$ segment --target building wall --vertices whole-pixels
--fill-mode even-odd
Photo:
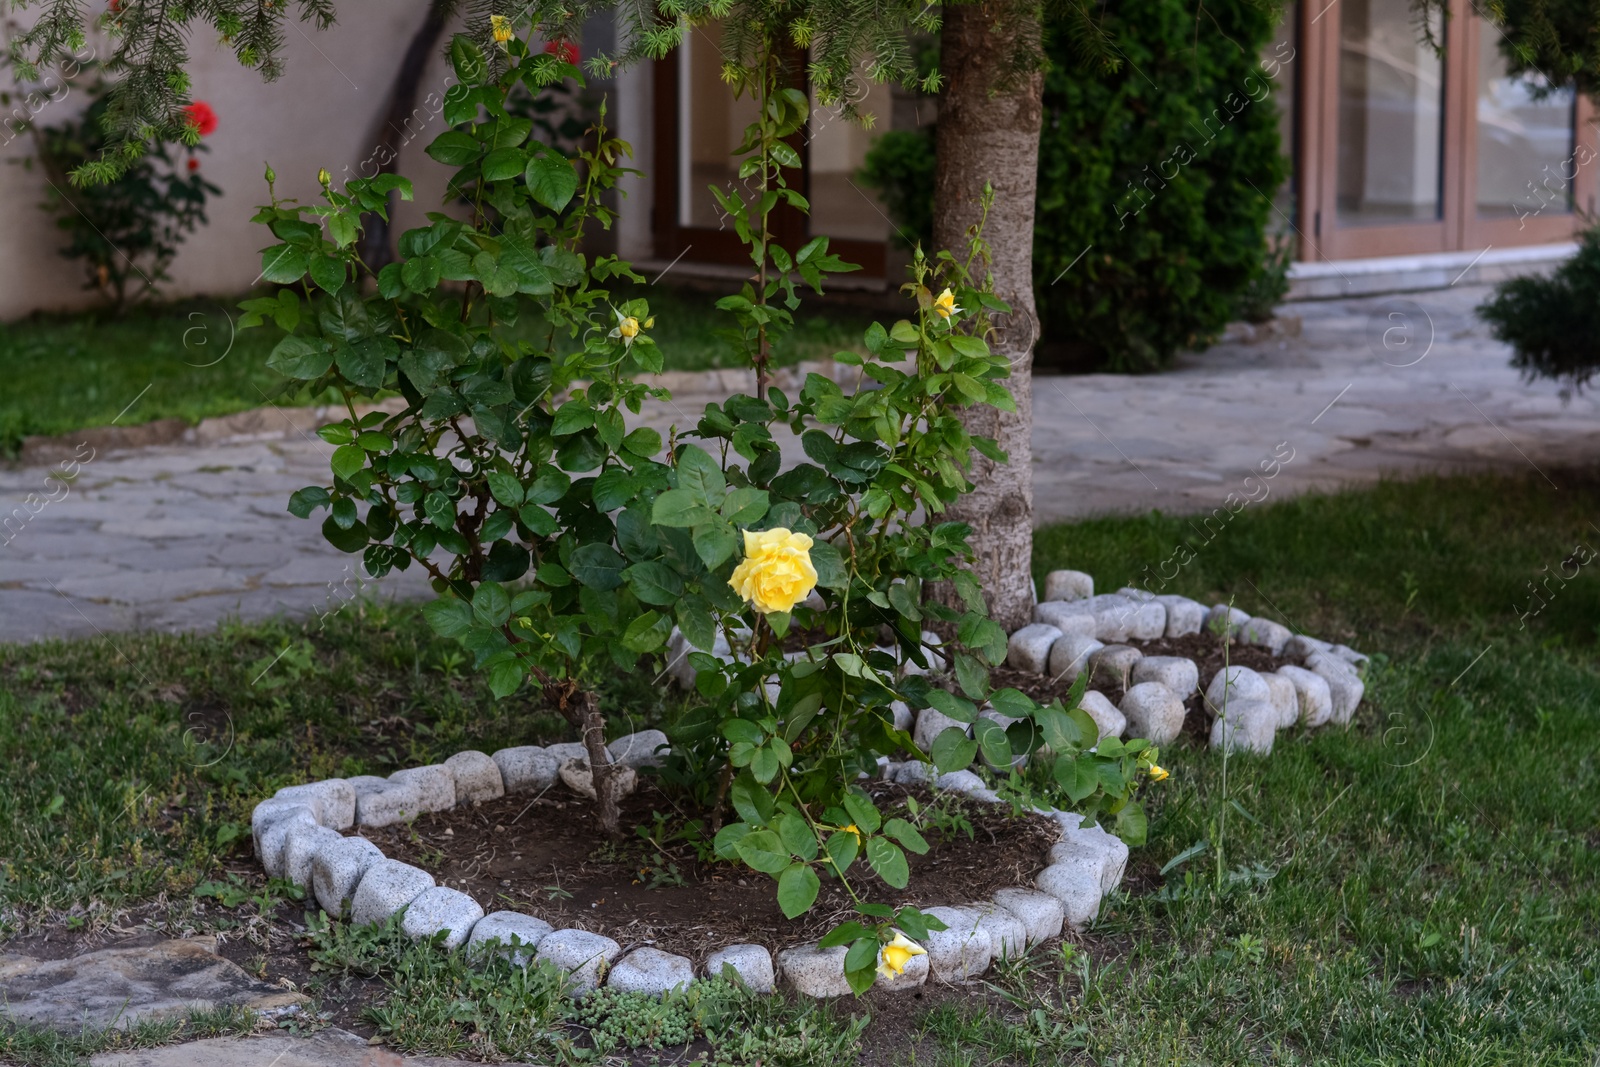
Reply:
[[[375,168],[376,126],[399,58],[426,12],[427,0],[341,0],[339,25],[325,32],[293,22],[286,32],[287,73],[277,82],[264,83],[256,72],[241,67],[227,48],[213,45],[202,31],[191,39],[193,96],[213,105],[220,126],[205,142],[211,151],[200,156],[203,174],[224,191],[208,205],[209,223],[190,237],[177,258],[165,293],[175,297],[209,293],[228,298],[248,290],[260,271],[259,249],[273,243],[269,233],[249,221],[256,205],[266,200],[263,166],[269,161],[277,174],[279,197],[316,198],[318,167],[326,167],[338,181]],[[79,265],[57,254],[62,240],[49,215],[39,209],[47,189],[38,169],[12,164],[33,153],[28,135],[14,136],[7,122],[0,163],[0,322],[40,310],[67,310],[93,305],[96,295],[83,289]],[[447,172],[426,158],[421,149],[445,126],[436,111],[452,75],[441,53],[432,59],[423,78],[412,141],[402,152],[399,170],[417,183],[416,200],[399,211],[400,227],[415,225],[440,204]],[[49,85],[36,121],[50,126],[85,106],[88,77]]]

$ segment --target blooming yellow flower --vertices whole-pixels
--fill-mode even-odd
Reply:
[[[914,957],[926,954],[926,949],[909,940],[902,932],[896,931],[893,940],[880,949],[877,973],[888,980],[903,974],[907,966]]]
[[[955,303],[955,298],[951,288],[945,288],[934,301],[933,308],[935,312],[947,321],[951,318],[953,314],[962,310]]]
[[[861,830],[853,823],[837,828],[840,832],[850,833],[856,836],[859,844],[862,838]]]
[[[728,584],[744,599],[762,613],[789,612],[815,588],[818,576],[809,556],[813,541],[809,536],[781,528],[764,531],[745,531],[745,558],[734,570]]]
[[[502,15],[491,15],[490,18],[493,41],[503,44],[509,42],[514,36],[511,20],[507,17]]]
[[[1148,774],[1151,781],[1158,782],[1165,780],[1171,776],[1168,771],[1156,764],[1151,764],[1148,769]]]

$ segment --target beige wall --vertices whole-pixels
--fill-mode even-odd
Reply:
[[[204,174],[224,191],[208,205],[209,224],[190,237],[173,267],[167,295],[237,295],[249,287],[260,272],[259,249],[274,242],[264,229],[249,223],[256,205],[267,198],[262,169],[269,160],[277,174],[279,196],[312,200],[317,193],[316,170],[325,166],[339,180],[358,174],[375,149],[375,127],[398,61],[426,9],[428,0],[341,0],[341,23],[326,32],[292,23],[286,33],[287,71],[279,81],[265,84],[255,72],[241,68],[228,49],[214,46],[204,31],[192,40],[193,97],[210,102],[219,116],[219,128],[206,142],[211,151],[201,157]],[[9,162],[30,155],[32,142],[23,134],[0,149],[0,322],[38,310],[63,310],[91,305],[95,297],[82,289],[78,265],[56,253],[62,241],[50,217],[38,208],[46,189],[39,172]],[[447,172],[427,158],[421,150],[445,125],[422,104],[423,127],[401,157],[400,172],[417,182],[416,201],[399,213],[401,227],[420,223],[424,211],[438,209]],[[63,90],[58,84],[37,119],[50,125],[84,104],[85,78]],[[418,100],[448,87],[450,71],[441,54],[434,56],[423,79]]]

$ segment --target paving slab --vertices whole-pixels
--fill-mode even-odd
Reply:
[[[1302,492],[1369,483],[1387,474],[1489,470],[1526,472],[1532,477],[1600,457],[1600,392],[1564,399],[1556,382],[1523,382],[1474,310],[1491,289],[1461,286],[1405,296],[1299,302],[1281,309],[1302,319],[1300,336],[1182,354],[1163,375],[1038,375],[1033,379],[1035,519],[1041,524],[1100,514],[1162,511],[1195,515],[1203,540],[1225,525],[1234,509]],[[373,581],[360,570],[359,557],[338,552],[321,539],[320,522],[295,519],[285,508],[291,490],[328,481],[329,445],[302,430],[309,413],[263,420],[260,435],[172,444],[93,455],[64,493],[50,463],[0,466],[0,642],[106,635],[128,629],[205,630],[226,618],[315,617],[335,611],[355,595],[421,600],[431,595],[419,568]],[[673,400],[649,403],[637,422],[661,430],[692,425],[710,396],[675,389]],[[750,389],[749,375],[728,370],[721,377]],[[795,441],[780,440],[788,461],[801,458]]]
[[[462,1067],[467,1062],[428,1056],[403,1056],[386,1049],[369,1045],[365,1038],[341,1029],[331,1028],[304,1037],[275,1033],[243,1038],[218,1038],[137,1051],[103,1053],[90,1058],[91,1067],[306,1067]]]
[[[0,1018],[11,1023],[76,1031],[82,1028],[128,1028],[141,1021],[182,1017],[197,1008],[242,1007],[269,1014],[297,1008],[308,1000],[304,995],[254,979],[232,962],[216,954],[212,938],[194,938],[138,947],[104,949],[61,960],[39,960],[16,954],[0,955]]]

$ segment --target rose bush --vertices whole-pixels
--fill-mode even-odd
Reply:
[[[471,207],[465,220],[437,213],[399,239],[400,260],[371,273],[357,255],[364,215],[381,214],[391,189],[409,197],[410,183],[390,175],[323,189],[316,206],[274,199],[256,217],[279,241],[262,251],[265,278],[286,288],[246,303],[246,325],[272,318],[288,332],[270,362],[289,377],[340,391],[349,417],[320,431],[334,449],[331,483],[298,490],[289,507],[303,517],[324,509],[323,534],[376,575],[420,565],[440,596],[423,609],[434,629],[468,648],[497,696],[508,699],[529,682],[579,730],[593,769],[600,820],[611,834],[620,831],[598,679],[677,652],[694,670],[692,706],[671,729],[672,752],[660,781],[699,811],[682,829],[719,857],[773,876],[783,912],[796,917],[814,904],[823,878],[838,879],[856,901],[862,920],[841,923],[823,943],[847,945],[846,974],[858,991],[872,983],[878,964],[902,969],[936,919],[869,901],[850,882],[858,860],[892,888],[908,885],[907,851],[927,850],[915,812],[883,814],[857,782],[885,755],[908,752],[951,771],[981,755],[995,768],[1048,747],[1051,759],[1006,780],[1019,805],[1047,798],[1094,811],[1127,811],[1143,765],[1137,747],[1108,751],[1085,712],[991,687],[987,669],[1004,659],[1007,635],[985,615],[963,528],[939,517],[968,486],[963,470],[973,449],[1002,460],[993,442],[967,434],[956,409],[976,402],[1010,407],[1006,363],[987,346],[988,314],[1005,309],[985,288],[981,232],[965,255],[914,256],[908,319],[866,330],[861,353],[838,353],[853,385],[811,373],[793,396],[770,384],[769,356],[806,287],[821,292],[827,273],[847,269],[819,236],[792,250],[777,243],[769,222],[776,205],[808,206],[787,180],[801,160],[787,141],[807,122],[808,97],[782,84],[779,51],[770,41],[730,74],[759,104],[739,150],[745,187],[717,193],[752,256],[752,279],[720,302],[751,361],[755,390],[729,397],[668,437],[636,422],[645,405],[667,396],[635,376],[662,368],[645,301],[612,302],[607,282],[637,276],[618,259],[583,252],[584,228],[613,220],[604,200],[629,152],[598,123],[575,159],[533,137],[533,125],[504,106],[517,85],[540,91],[583,75],[556,52],[535,51],[498,22],[476,39],[458,35],[449,51],[458,77],[429,157],[453,169],[450,188]],[[923,754],[894,720],[894,704],[937,709],[957,721]],[[402,411],[361,411],[359,401],[398,393]],[[1006,728],[977,715],[983,701],[1019,721]],[[927,595],[936,582],[953,588],[958,608]],[[805,459],[784,464],[781,441],[791,440]]]

